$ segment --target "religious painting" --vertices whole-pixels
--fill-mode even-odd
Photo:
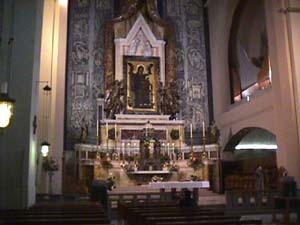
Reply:
[[[159,57],[130,56],[124,56],[124,78],[126,82],[126,111],[129,113],[139,112],[148,113],[157,113],[158,90],[159,74]]]

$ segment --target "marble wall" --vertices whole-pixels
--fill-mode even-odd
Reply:
[[[106,22],[112,19],[113,15],[113,0],[77,0],[75,1],[70,1],[69,28],[67,66],[67,87],[66,104],[67,102],[66,113],[65,140],[65,149],[69,150],[75,142],[81,142],[83,138],[87,143],[95,143],[96,139],[96,113],[97,115],[96,99],[104,92],[103,69],[104,30],[104,26]],[[88,137],[83,137],[83,135]]]
[[[75,0],[70,2],[68,49],[67,66],[67,92],[66,100],[67,106],[66,115],[65,138],[65,149],[70,150],[75,142],[82,142],[84,135],[88,137],[83,139],[88,143],[96,143],[96,98],[104,93],[103,71],[104,29],[105,22],[113,18],[115,5],[113,0]],[[206,44],[204,32],[203,10],[202,1],[196,0],[165,0],[158,3],[160,15],[174,26],[176,31],[178,65],[177,70],[180,100],[180,112],[178,118],[186,120],[186,128],[192,122],[197,129],[194,133],[195,138],[194,143],[200,140],[199,135],[203,119],[208,123],[209,112],[208,111],[208,92],[206,58]]]
[[[189,123],[193,123],[193,128],[197,130],[194,133],[195,138],[194,143],[197,143],[200,139],[200,133],[202,121],[205,120],[207,125],[209,119],[208,104],[208,87],[206,61],[206,44],[204,32],[205,32],[203,15],[204,11],[202,1],[196,0],[165,0],[164,11],[164,18],[175,27],[176,32],[177,62],[177,72],[180,101],[180,113],[179,118],[186,120],[186,127],[189,127]]]

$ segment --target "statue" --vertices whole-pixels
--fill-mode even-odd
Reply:
[[[106,113],[106,118],[114,118],[115,114],[123,113],[125,109],[125,105],[124,98],[125,94],[124,83],[125,82],[116,80],[115,81],[112,87],[112,88],[106,91],[105,102],[104,110]]]
[[[179,96],[177,90],[177,84],[175,80],[171,80],[169,83],[164,86],[161,83],[160,86],[159,94],[160,96],[159,105],[161,114],[168,115],[170,115],[170,120],[176,119],[176,113],[178,113],[179,109],[179,104],[178,99],[179,101]]]
[[[132,41],[130,45],[129,51],[129,55],[137,55],[138,53],[138,49],[142,47],[143,39],[143,35],[142,31],[139,31],[137,35]]]
[[[208,142],[211,143],[218,143],[220,135],[220,131],[218,127],[216,125],[214,121],[213,121],[211,125],[208,128],[208,132],[209,138]]]
[[[85,115],[82,119],[80,129],[80,136],[79,138],[81,142],[85,143],[87,142],[87,138],[89,134],[89,130],[88,123],[85,119]]]
[[[146,41],[144,44],[143,49],[143,56],[153,56],[153,51],[150,41]]]

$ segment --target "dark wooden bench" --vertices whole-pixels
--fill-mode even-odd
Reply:
[[[195,221],[188,221],[190,220],[182,221],[177,221],[159,222],[154,223],[151,225],[171,225],[169,224],[176,225],[261,225],[263,221],[259,220],[246,220],[242,221],[238,219],[222,219],[224,218],[219,219],[215,219],[211,218],[211,219]]]
[[[13,224],[18,225],[64,225],[71,224],[75,225],[79,224],[83,225],[84,224],[88,225],[89,224],[108,225],[110,222],[105,212],[101,206],[93,204],[89,205],[73,204],[65,205],[51,204],[39,206],[24,210],[6,210],[0,211],[0,218],[1,224],[5,224],[9,225]]]
[[[161,204],[153,206],[145,205],[138,206],[129,204],[121,204],[120,215],[121,217],[127,224],[132,225],[140,224],[147,225],[174,225],[178,224],[179,225],[195,224],[203,225],[207,224],[212,225],[223,225],[248,224],[248,225],[252,224],[255,225],[263,223],[261,220],[246,220],[242,221],[240,220],[241,216],[237,215],[225,215],[224,209],[220,208],[204,208],[202,207],[184,208],[172,204],[166,205]]]
[[[169,223],[178,222],[187,221],[192,221],[207,220],[212,218],[212,217],[207,215],[188,215],[184,216],[175,216],[157,217],[150,217],[146,216],[145,218],[146,222],[147,225],[152,225],[158,223]],[[240,216],[221,215],[217,215],[213,217],[214,219],[240,219]]]

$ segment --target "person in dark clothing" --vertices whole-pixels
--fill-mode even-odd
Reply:
[[[182,207],[196,207],[197,205],[197,201],[196,203],[195,199],[191,198],[191,191],[187,189],[183,189],[183,194],[182,198],[179,202],[179,206]]]
[[[92,184],[91,192],[90,195],[90,199],[93,201],[100,201],[104,209],[107,209],[108,205],[108,193],[107,189],[108,189],[106,181],[98,180],[94,180]]]

